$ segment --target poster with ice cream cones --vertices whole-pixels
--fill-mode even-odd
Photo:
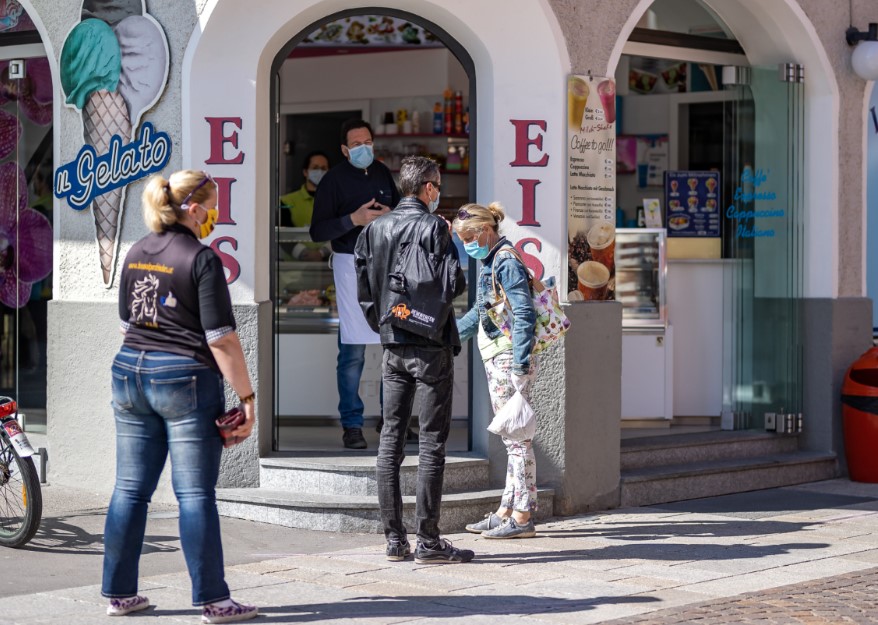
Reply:
[[[79,111],[82,119],[84,144],[76,159],[58,168],[55,174],[55,193],[77,211],[90,207],[95,222],[98,257],[104,286],[110,288],[115,274],[126,188],[128,184],[163,169],[170,159],[171,143],[168,134],[156,131],[150,123],[140,123],[144,114],[156,104],[166,87],[169,70],[169,49],[166,35],[160,24],[146,11],[145,0],[83,0],[80,21],[74,25],[66,37],[61,51],[60,74],[66,105]]]
[[[610,78],[580,75],[570,75],[567,81],[567,112],[566,121],[568,145],[567,204],[568,236],[568,275],[567,302],[614,300],[615,280],[616,144],[616,93],[614,80]]]

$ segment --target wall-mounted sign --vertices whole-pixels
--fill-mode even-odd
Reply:
[[[421,26],[405,19],[382,15],[355,15],[325,23],[306,37],[297,47],[298,51],[328,46],[362,48],[413,46],[418,47],[445,47],[439,38]]]
[[[164,168],[170,159],[171,143],[167,134],[157,131],[148,122],[137,132],[141,118],[158,100],[165,88],[169,69],[168,43],[163,29],[154,18],[146,13],[145,0],[127,0],[109,3],[99,0],[83,0],[80,22],[73,27],[65,39],[60,58],[61,83],[66,97],[66,104],[81,112],[84,144],[76,159],[58,168],[55,177],[55,194],[80,211],[91,203],[95,224],[99,255],[104,284],[111,287],[114,274],[126,185]]]
[[[720,237],[720,218],[721,214],[720,199],[719,173],[706,171],[668,171],[664,175],[668,237],[712,238]]]
[[[567,204],[568,220],[568,301],[609,300],[614,298],[615,253],[616,165],[615,134],[616,110],[616,92],[614,79],[573,75],[568,78],[567,136],[568,140]]]

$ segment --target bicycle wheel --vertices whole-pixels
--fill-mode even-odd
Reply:
[[[23,546],[34,536],[40,524],[42,512],[42,497],[36,468],[31,458],[21,458],[5,436],[0,436],[0,545],[14,548]]]

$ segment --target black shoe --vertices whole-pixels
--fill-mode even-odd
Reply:
[[[344,447],[350,449],[367,449],[367,443],[362,433],[362,428],[353,427],[344,429],[343,440]]]
[[[470,562],[474,557],[474,552],[470,550],[454,548],[450,541],[443,539],[439,539],[436,544],[428,547],[423,543],[419,542],[415,552],[415,562],[419,564],[426,564],[463,563]]]
[[[386,559],[389,561],[402,561],[411,556],[411,549],[410,544],[407,539],[404,543],[397,540],[391,540],[387,542],[386,553]]]

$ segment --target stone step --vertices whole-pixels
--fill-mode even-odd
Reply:
[[[780,434],[756,431],[717,431],[713,432],[622,439],[620,464],[623,471],[667,465],[688,464],[739,458],[747,458],[792,453],[796,451],[798,443],[795,435]]]
[[[217,489],[217,505],[220,515],[295,528],[340,532],[382,533],[377,496],[347,495],[303,495],[298,492],[261,488]],[[442,495],[440,528],[446,533],[463,531],[466,524],[479,520],[488,512],[496,510],[502,490],[482,490]],[[553,489],[538,489],[539,510],[534,517],[539,521],[553,516]],[[415,497],[406,495],[403,499],[404,522],[411,533],[415,532]]]
[[[308,495],[330,495],[377,496],[376,465],[375,452],[328,456],[324,454],[302,453],[286,456],[274,456],[260,459],[260,486],[268,490],[283,490]],[[487,489],[489,482],[489,464],[487,459],[470,453],[453,453],[447,455],[446,460],[443,489],[446,494]],[[400,478],[403,495],[414,495],[416,491],[418,464],[417,454],[405,458],[400,469]]]
[[[621,473],[621,507],[634,507],[772,488],[835,478],[839,474],[836,454],[824,452],[800,452],[652,467],[625,470]]]

